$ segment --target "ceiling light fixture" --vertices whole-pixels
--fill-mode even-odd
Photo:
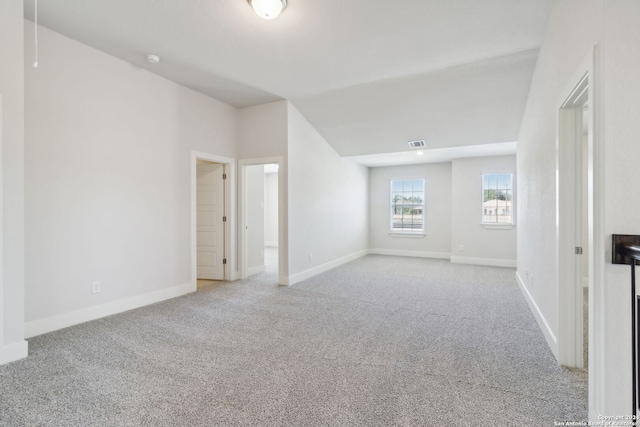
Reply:
[[[146,58],[149,63],[152,64],[157,64],[160,62],[160,58],[158,55],[152,54],[147,54]]]
[[[247,0],[252,7],[255,13],[260,17],[264,19],[274,19],[286,8],[287,4],[287,0]]]

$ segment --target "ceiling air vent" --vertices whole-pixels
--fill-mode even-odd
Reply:
[[[424,140],[416,140],[414,141],[409,141],[408,144],[411,148],[418,148],[425,147],[425,145],[426,145]]]

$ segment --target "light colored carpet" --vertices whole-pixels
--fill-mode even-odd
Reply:
[[[242,282],[211,284],[197,293],[30,339],[30,358],[0,367],[0,426],[453,426],[550,426],[555,421],[586,421],[587,383],[586,372],[561,368],[556,363],[514,281],[513,269],[455,265],[446,261],[371,255],[290,287],[277,287],[275,274],[263,273]]]

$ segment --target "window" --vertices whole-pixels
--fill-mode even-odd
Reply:
[[[404,179],[402,180],[391,180],[391,187],[390,196],[391,222],[390,226],[392,232],[424,232],[424,226],[423,216],[424,208],[424,203],[425,179]]]
[[[483,189],[482,224],[504,224],[508,225],[513,224],[513,180],[511,174],[485,174],[483,177]]]

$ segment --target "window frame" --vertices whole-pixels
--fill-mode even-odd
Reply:
[[[515,220],[516,206],[515,183],[515,174],[508,172],[494,172],[490,173],[482,173],[481,178],[481,187],[480,198],[481,202],[480,209],[480,223],[484,228],[491,229],[510,229],[514,227],[516,222]],[[511,207],[510,222],[485,222],[485,216],[484,212],[486,208],[484,207],[485,181],[485,176],[499,176],[502,175],[508,175],[510,179]],[[494,189],[498,191],[498,188]]]
[[[393,178],[389,180],[389,194],[388,198],[389,220],[389,233],[391,236],[402,237],[423,237],[426,233],[425,208],[426,210],[426,181],[425,177],[404,177],[402,178]],[[394,208],[397,204],[393,204],[394,190],[393,191],[394,182],[399,182],[400,181],[422,181],[422,191],[421,193],[422,203],[415,203],[407,205],[409,206],[421,206],[422,216],[422,227],[419,229],[398,229],[394,228]],[[414,193],[413,189],[411,192]]]

